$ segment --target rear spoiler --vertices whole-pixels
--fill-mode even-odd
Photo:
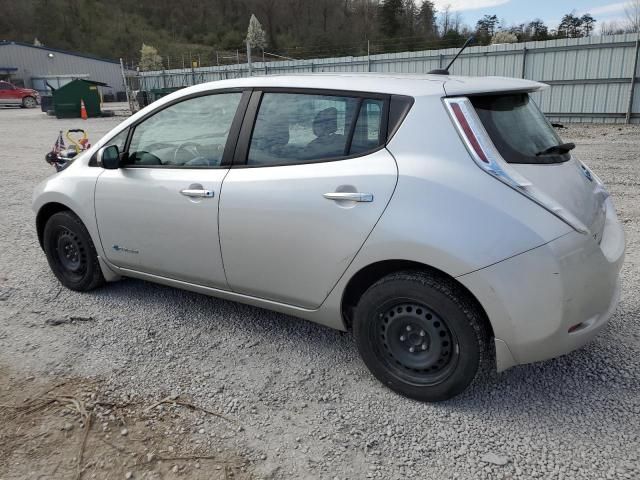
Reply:
[[[451,76],[446,79],[443,87],[447,96],[483,95],[482,94],[490,95],[499,93],[536,92],[548,88],[548,85],[540,82],[506,77],[461,77]]]

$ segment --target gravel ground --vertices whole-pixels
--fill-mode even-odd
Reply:
[[[0,222],[0,372],[6,384],[36,378],[58,379],[77,378],[102,382],[104,396],[125,401],[159,399],[169,395],[186,395],[195,403],[235,419],[242,427],[232,430],[218,418],[194,415],[186,419],[180,440],[223,451],[228,449],[243,458],[253,478],[295,479],[308,478],[334,479],[555,478],[579,479],[640,478],[640,255],[640,128],[620,126],[572,126],[560,132],[564,139],[578,143],[576,153],[608,184],[627,232],[628,255],[623,271],[623,298],[607,330],[585,348],[558,359],[510,369],[450,402],[426,405],[402,398],[383,387],[365,370],[350,336],[280,314],[136,280],[125,280],[83,295],[59,287],[37,243],[30,203],[33,186],[53,171],[42,159],[60,129],[85,125],[93,141],[116,124],[119,119],[55,120],[34,111],[0,108],[0,201],[3,206]],[[0,459],[0,479],[28,476],[9,459]],[[167,470],[162,478],[189,477],[182,471]],[[67,323],[69,316],[82,317]],[[100,470],[91,474],[101,479]],[[173,433],[165,432],[171,442]]]

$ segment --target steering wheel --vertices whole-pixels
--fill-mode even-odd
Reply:
[[[147,151],[139,151],[134,152],[133,156],[129,161],[133,160],[132,164],[151,165],[162,165],[161,159],[155,155]]]
[[[188,141],[179,145],[175,150],[173,156],[173,164],[183,164],[198,157],[204,157],[204,155],[199,151],[200,145],[194,142]],[[184,162],[177,162],[178,155],[180,151],[184,151],[192,157],[188,160]]]

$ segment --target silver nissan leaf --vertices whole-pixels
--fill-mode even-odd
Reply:
[[[136,278],[262,307],[352,332],[365,364],[380,381],[400,394],[424,401],[441,401],[458,394],[488,371],[556,357],[584,345],[604,328],[618,301],[625,240],[613,203],[599,177],[571,153],[574,145],[562,140],[532,100],[545,85],[530,81],[491,77],[478,78],[432,75],[333,74],[250,78],[214,82],[186,88],[159,100],[126,120],[64,169],[37,186],[33,199],[39,241],[55,276],[68,288],[84,292],[123,277]]]

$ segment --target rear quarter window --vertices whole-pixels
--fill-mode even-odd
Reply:
[[[526,92],[515,94],[487,95],[473,96],[469,97],[481,121],[499,152],[507,163],[543,164],[566,162],[570,157],[569,153],[542,153],[551,147],[562,144],[562,141],[544,115]]]

